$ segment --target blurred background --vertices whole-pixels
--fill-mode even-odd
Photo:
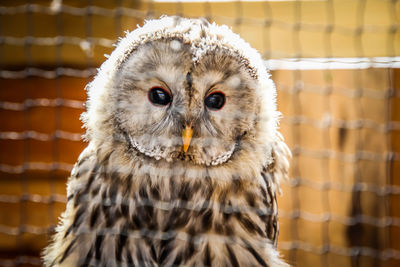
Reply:
[[[238,1],[108,0],[39,0],[35,1],[1,0],[0,5],[0,266],[41,266],[39,253],[47,243],[66,202],[66,181],[70,171],[79,154],[86,145],[81,139],[82,130],[79,115],[83,112],[86,95],[84,88],[113,48],[112,44],[127,30],[132,31],[146,19],[157,18],[163,14],[191,17],[204,17],[219,24],[227,24],[261,53],[278,89],[278,106],[283,115],[281,130],[293,153],[289,180],[282,184],[283,195],[279,197],[280,231],[278,246],[286,261],[296,266],[400,266],[400,2],[395,0],[312,0]]]

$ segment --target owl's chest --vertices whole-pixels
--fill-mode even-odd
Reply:
[[[260,193],[259,187],[252,186],[241,179],[236,179],[222,187],[217,184],[209,177],[194,178],[181,175],[154,178],[148,175],[137,177],[132,173],[122,178],[118,175],[103,171],[101,166],[87,174],[88,179],[80,182],[79,177],[71,182],[83,185],[75,193],[70,207],[74,206],[73,220],[71,225],[72,233],[81,245],[81,250],[76,250],[80,259],[87,254],[96,259],[96,248],[102,247],[101,257],[112,254],[112,261],[123,259],[129,262],[129,255],[140,255],[144,260],[159,264],[167,263],[180,253],[195,261],[197,255],[203,259],[205,254],[207,240],[214,238],[223,242],[234,237],[239,239],[244,237],[260,241],[267,238],[273,240],[277,231],[276,224],[276,215],[273,203],[275,199],[267,199],[263,197],[270,194]],[[172,246],[175,252],[171,253]]]
[[[214,190],[211,184],[201,180],[195,181],[180,177],[179,178],[171,177],[161,181],[156,182],[150,180],[142,182],[139,186],[133,187],[129,190],[126,188],[112,196],[104,193],[101,202],[111,203],[102,207],[103,212],[107,226],[124,224],[131,230],[145,230],[161,232],[167,235],[172,231],[197,232],[195,233],[204,232],[211,229],[213,213],[216,214],[216,203],[214,199]]]

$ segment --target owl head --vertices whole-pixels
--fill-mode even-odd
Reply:
[[[196,165],[215,166],[237,161],[245,155],[255,154],[267,160],[271,150],[271,145],[277,139],[277,126],[279,114],[276,110],[275,88],[258,52],[226,26],[219,26],[200,19],[188,19],[177,17],[161,17],[160,19],[148,21],[143,26],[127,34],[124,38],[120,39],[113,52],[100,68],[96,77],[88,86],[88,95],[87,112],[82,115],[87,132],[86,139],[97,144],[117,142],[125,144],[126,149],[138,157],[145,157],[156,161],[175,162],[188,162]]]

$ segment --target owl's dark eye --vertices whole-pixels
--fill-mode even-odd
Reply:
[[[220,110],[224,105],[226,101],[225,96],[222,92],[214,92],[207,96],[205,100],[205,105],[209,108],[213,110]]]
[[[150,102],[156,105],[160,105],[165,106],[171,103],[172,99],[170,94],[164,89],[160,87],[153,87],[155,88],[151,88],[148,93],[148,98]]]

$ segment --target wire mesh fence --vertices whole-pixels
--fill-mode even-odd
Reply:
[[[207,1],[137,1],[118,0],[110,1],[44,0],[40,1],[3,1],[0,5],[0,121],[0,266],[37,266],[42,264],[39,257],[40,250],[46,245],[66,202],[65,182],[74,163],[85,145],[81,139],[82,130],[79,116],[84,110],[85,93],[84,88],[96,72],[96,68],[105,60],[103,55],[112,52],[112,43],[127,30],[132,30],[145,19],[156,18],[163,14],[203,18],[230,26],[262,54],[278,89],[278,107],[283,114],[281,130],[293,154],[290,177],[282,186],[283,194],[279,199],[280,234],[278,247],[287,261],[296,266],[397,266],[400,262],[400,65],[399,2],[394,0],[260,1],[235,1],[229,2]]]

